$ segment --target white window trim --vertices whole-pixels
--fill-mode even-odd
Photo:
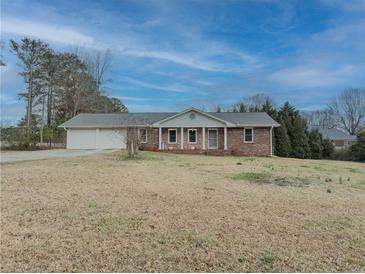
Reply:
[[[218,149],[219,145],[219,133],[218,129],[214,128],[209,128],[208,131],[208,142],[207,146],[208,144],[208,149]],[[217,133],[217,146],[215,147],[211,147],[209,143],[209,139],[210,131],[216,131]]]
[[[147,131],[148,132],[147,128],[140,128],[138,134],[139,132],[139,139],[141,136],[141,130],[145,130],[146,131],[146,135],[144,136],[146,136],[145,141],[140,140],[140,143],[144,144],[148,142],[148,137],[147,133],[148,135]]]
[[[168,144],[177,144],[177,129],[176,128],[174,129],[168,129]],[[176,135],[176,141],[174,142],[170,142],[170,131],[175,131],[176,133],[175,137]]]
[[[244,143],[250,143],[248,144],[253,143],[254,143],[254,128],[250,127],[251,128],[244,128]],[[252,131],[252,141],[246,141],[246,129],[251,129]]]
[[[188,144],[197,144],[197,129],[195,128],[190,128],[192,129],[188,129]],[[195,142],[190,142],[190,131],[195,131]]]

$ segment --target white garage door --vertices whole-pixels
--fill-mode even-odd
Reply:
[[[126,148],[126,130],[124,129],[100,129],[96,139],[97,147],[99,149],[122,148]]]
[[[103,149],[126,148],[126,129],[67,129],[67,149]]]

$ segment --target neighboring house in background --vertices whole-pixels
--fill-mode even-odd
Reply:
[[[67,149],[103,149],[126,148],[126,133],[128,127],[139,127],[141,150],[168,151],[182,153],[193,153],[219,155],[231,154],[235,155],[272,156],[272,129],[280,125],[264,112],[252,113],[205,112],[194,108],[177,113],[116,113],[94,114],[80,114],[59,126],[67,129]]]
[[[357,138],[357,137],[339,129],[335,128],[324,128],[320,126],[311,126],[311,129],[318,129],[324,138],[331,140],[337,150],[338,149],[345,148],[350,146],[356,142]]]

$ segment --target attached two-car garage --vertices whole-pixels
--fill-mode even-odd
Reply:
[[[81,128],[67,128],[67,148],[70,149],[117,149],[126,148],[126,129],[94,128],[89,128],[85,129]]]

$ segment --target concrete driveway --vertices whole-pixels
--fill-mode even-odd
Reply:
[[[115,151],[113,150],[76,150],[57,149],[49,150],[27,151],[0,151],[0,163],[22,161],[36,160],[54,158],[69,158],[73,157],[90,155],[100,153],[105,153]]]

